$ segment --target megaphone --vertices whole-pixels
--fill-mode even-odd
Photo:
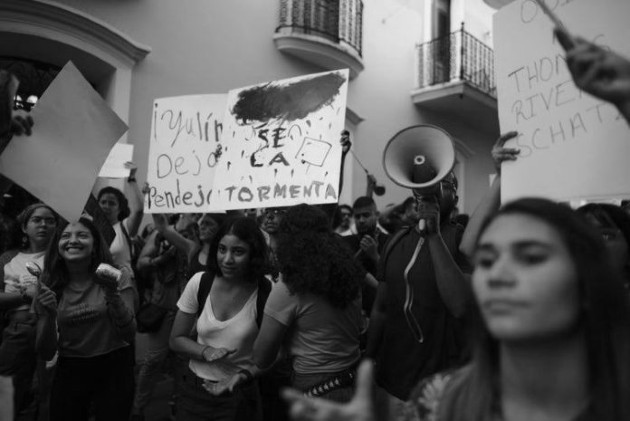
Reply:
[[[383,155],[383,167],[388,177],[395,183],[403,187],[411,189],[415,197],[433,195],[437,193],[439,182],[449,174],[455,164],[455,152],[451,136],[444,129],[431,125],[416,125],[404,129],[395,134],[386,145]],[[420,231],[424,230],[426,226],[426,221],[421,219],[418,224]]]
[[[386,145],[383,155],[383,167],[388,177],[395,183],[403,187],[414,190],[414,194],[429,194],[437,185],[452,169],[455,162],[455,152],[451,136],[444,129],[431,125],[416,125],[404,129],[395,134]]]

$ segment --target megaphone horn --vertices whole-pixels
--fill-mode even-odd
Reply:
[[[395,134],[388,142],[383,153],[383,167],[388,177],[395,183],[403,187],[413,189],[414,193],[431,191],[452,169],[455,162],[455,152],[451,136],[444,129],[431,125],[416,125],[404,129]]]

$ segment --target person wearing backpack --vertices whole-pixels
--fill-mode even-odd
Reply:
[[[226,220],[211,243],[207,268],[205,272],[195,274],[188,283],[177,304],[178,308],[169,343],[172,350],[190,358],[188,370],[184,377],[177,403],[176,420],[181,421],[212,420],[262,420],[260,393],[256,381],[245,382],[237,388],[226,387],[226,382],[239,372],[249,373],[252,368],[253,345],[258,333],[265,303],[271,289],[271,284],[264,276],[268,268],[268,254],[265,240],[255,221],[244,217]],[[194,327],[197,332],[191,338],[191,331]]]

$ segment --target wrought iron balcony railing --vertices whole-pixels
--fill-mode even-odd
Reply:
[[[419,61],[419,73],[418,88],[420,89],[439,84],[456,81],[466,81],[488,95],[496,98],[496,87],[494,71],[494,55],[492,49],[464,30],[463,22],[461,29],[448,35],[417,46]]]
[[[363,6],[362,0],[281,0],[279,25],[276,29],[276,33],[292,33],[316,35],[338,44],[343,44],[351,48],[361,57],[362,51],[362,28]]]

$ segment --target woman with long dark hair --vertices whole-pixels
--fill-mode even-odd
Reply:
[[[59,355],[57,367],[53,382],[50,409],[52,421],[89,420],[91,407],[96,420],[125,420],[129,417],[133,398],[134,384],[133,368],[134,362],[133,344],[136,328],[133,307],[135,295],[128,268],[122,267],[120,272],[106,276],[96,272],[100,264],[113,264],[111,254],[99,231],[89,219],[82,218],[57,230],[46,255],[42,281],[50,290],[45,293],[57,297],[58,305],[46,307],[47,316],[38,328],[37,348],[43,359],[51,359],[56,350]]]
[[[264,275],[268,269],[268,254],[264,238],[255,221],[244,217],[227,219],[217,232],[210,245],[207,271],[195,274],[189,281],[178,303],[178,309],[171,333],[170,348],[191,360],[184,378],[177,404],[177,421],[216,420],[231,420],[253,421],[261,419],[260,397],[256,382],[248,382],[237,389],[229,382],[236,373],[251,371],[252,348],[259,329],[259,320],[271,285]],[[191,339],[191,331],[195,327],[196,339]]]
[[[130,175],[127,179],[129,198],[120,190],[111,186],[107,186],[98,191],[97,200],[102,211],[105,216],[114,229],[115,236],[109,247],[114,263],[119,266],[126,266],[133,269],[132,261],[134,257],[134,253],[132,239],[137,235],[143,216],[143,196],[135,178],[136,168],[134,164],[128,163],[127,165],[130,169]]]
[[[630,310],[618,271],[611,263],[611,256],[602,239],[581,216],[567,207],[544,199],[522,199],[505,205],[482,227],[475,253],[475,268],[472,284],[477,305],[478,327],[472,361],[463,369],[423,381],[412,395],[416,419],[448,421],[591,420],[630,420],[630,364],[627,357],[630,352]],[[289,393],[296,416],[312,420],[372,420],[367,381],[363,378],[361,392],[353,402],[345,407],[307,400],[294,393]]]
[[[346,401],[352,396],[355,367],[360,358],[359,337],[362,327],[360,284],[366,273],[354,263],[350,252],[340,238],[332,232],[326,214],[318,208],[308,205],[298,205],[288,209],[280,225],[276,246],[276,256],[281,279],[274,286],[266,306],[262,326],[254,347],[255,370],[264,370],[271,367],[284,343],[292,363],[292,385],[303,392],[339,401]],[[248,378],[247,373],[239,373],[241,380]]]

